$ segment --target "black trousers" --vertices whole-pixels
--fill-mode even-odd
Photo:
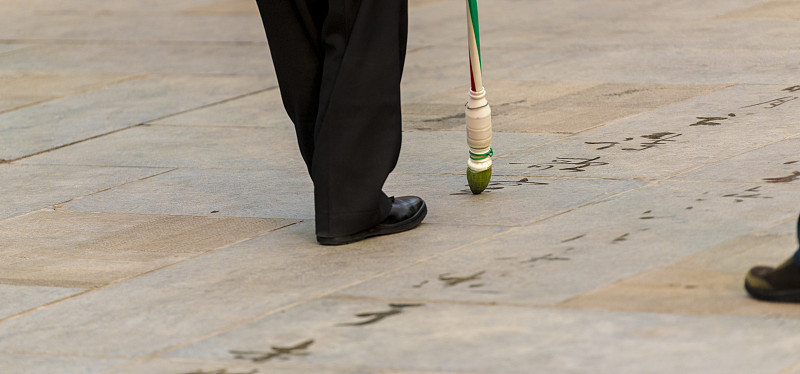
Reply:
[[[330,237],[352,234],[372,227],[388,217],[392,201],[381,191],[386,179],[395,166],[399,155],[401,140],[400,83],[405,56],[408,24],[407,0],[257,0],[267,36],[285,109],[295,126],[299,147],[313,181],[317,235]]]

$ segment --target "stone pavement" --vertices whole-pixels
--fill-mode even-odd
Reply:
[[[792,0],[574,0],[481,0],[484,77],[494,114],[495,178],[490,190],[476,197],[466,192],[464,114],[467,84],[465,11],[460,1],[410,0],[411,37],[404,81],[404,144],[400,162],[385,187],[388,194],[418,194],[428,201],[430,214],[420,229],[332,249],[315,245],[311,186],[282,106],[260,21],[253,0],[0,0],[0,269],[0,373],[5,374],[388,374],[645,373],[800,374],[800,305],[760,303],[749,298],[742,287],[744,273],[755,263],[776,264],[797,248],[795,225],[800,206],[800,95],[800,2]]]

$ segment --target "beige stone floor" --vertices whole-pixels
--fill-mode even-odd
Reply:
[[[800,2],[785,0],[580,0],[574,1],[480,0],[485,85],[494,115],[494,179],[485,194],[471,195],[465,183],[464,105],[467,87],[464,4],[442,0],[410,0],[409,49],[403,83],[404,145],[397,168],[384,187],[388,194],[419,194],[431,209],[421,228],[341,247],[322,247],[315,244],[311,185],[282,105],[258,11],[253,0],[98,1],[0,0],[0,374],[380,374],[655,373],[800,374],[800,305],[756,302],[741,287],[749,266],[780,263],[798,247],[796,228],[800,205],[800,53],[795,46],[800,29]]]

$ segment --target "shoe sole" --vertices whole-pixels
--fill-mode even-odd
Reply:
[[[427,207],[424,200],[420,209],[411,217],[395,225],[383,225],[379,224],[372,229],[344,237],[335,237],[331,238],[317,237],[318,243],[322,245],[342,245],[357,242],[372,237],[399,233],[410,230],[418,226],[427,215]]]
[[[758,300],[780,302],[787,302],[800,303],[800,290],[765,290],[752,287],[745,281],[745,288],[750,295]]]

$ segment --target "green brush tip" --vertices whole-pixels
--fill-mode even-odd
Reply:
[[[470,189],[473,194],[480,194],[486,189],[489,184],[491,178],[492,172],[492,168],[490,167],[484,171],[478,172],[474,172],[468,168],[466,175],[468,183]]]

